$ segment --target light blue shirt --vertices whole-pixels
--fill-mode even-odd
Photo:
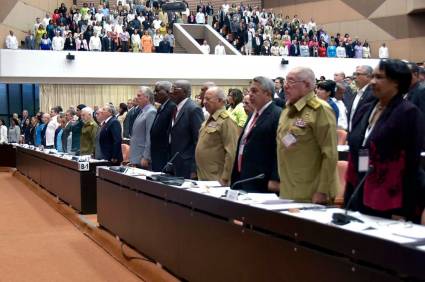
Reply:
[[[62,137],[63,129],[61,129],[58,133],[56,139],[56,150],[59,152],[63,152],[62,141]]]

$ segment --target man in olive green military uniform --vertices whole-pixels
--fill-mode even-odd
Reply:
[[[211,87],[205,92],[204,105],[210,116],[202,125],[200,130],[199,139],[196,148],[195,155],[197,167],[197,174],[199,180],[219,181],[223,185],[229,185],[231,173],[236,152],[236,148],[239,135],[238,127],[224,107],[226,99],[226,95],[224,94],[223,90],[217,87]]]
[[[336,167],[338,155],[337,148],[336,120],[335,115],[329,105],[315,96],[314,92],[315,84],[315,75],[311,69],[299,67],[289,71],[286,79],[285,90],[287,105],[280,118],[277,132],[278,160],[278,166],[280,178],[280,197],[304,202],[325,203],[334,198],[337,189],[338,179]]]

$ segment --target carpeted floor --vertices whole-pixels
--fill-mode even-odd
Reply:
[[[115,281],[142,281],[82,233],[78,229],[18,180],[9,172],[0,172],[0,281]]]

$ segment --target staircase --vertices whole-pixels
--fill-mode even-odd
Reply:
[[[183,48],[176,40],[175,42],[174,53],[186,54],[188,53],[185,48]]]

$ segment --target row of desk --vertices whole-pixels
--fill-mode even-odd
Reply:
[[[103,162],[90,163],[89,171],[80,171],[78,162],[20,147],[11,149],[16,152],[16,167],[20,172],[82,213],[97,213],[100,225],[151,259],[158,262],[176,276],[189,281],[382,281],[425,280],[425,247],[425,241],[418,240],[402,243],[316,221],[282,212],[268,210],[242,203],[146,180],[143,176],[128,175],[110,170]],[[5,148],[1,146],[0,157]]]

